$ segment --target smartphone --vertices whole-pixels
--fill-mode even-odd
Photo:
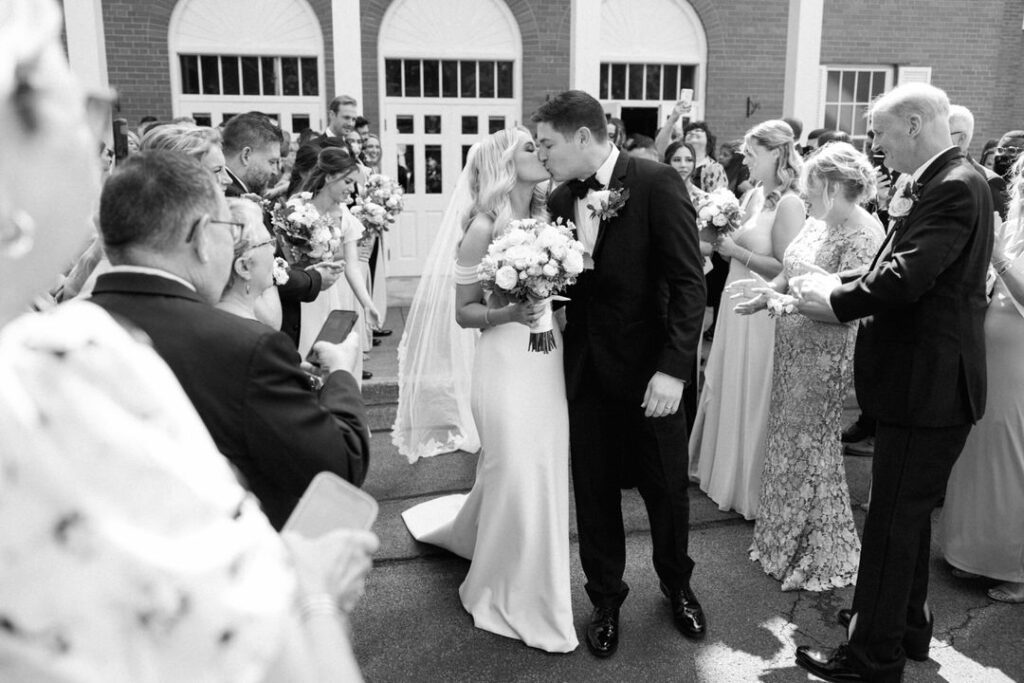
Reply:
[[[688,104],[692,103],[693,96],[694,90],[689,88],[681,89],[679,96],[679,100]]]
[[[332,310],[326,320],[306,357],[307,361],[315,364],[316,355],[312,348],[318,342],[323,341],[335,344],[342,342],[349,335],[358,319],[358,314],[351,310]]]
[[[379,508],[377,501],[367,493],[331,472],[323,471],[315,476],[300,499],[298,504],[287,520],[282,531],[291,531],[310,539],[317,538],[337,529],[354,529],[369,530],[377,517]]]
[[[127,138],[128,124],[127,119],[121,118],[114,118],[112,124],[114,154],[115,158],[119,161],[127,157],[129,152]]]

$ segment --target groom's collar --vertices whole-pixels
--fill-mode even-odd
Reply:
[[[607,188],[612,177],[615,166],[620,154],[619,149],[614,145],[608,142],[609,152],[603,163],[594,174],[597,181]]]

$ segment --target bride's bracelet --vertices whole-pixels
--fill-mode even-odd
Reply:
[[[745,262],[744,267],[747,267],[749,270],[749,263],[754,253],[750,250],[748,248],[748,255]]]
[[[491,327],[491,324],[489,320],[489,315],[490,309],[489,307],[485,307],[484,317],[484,321],[485,327]]]
[[[299,612],[303,621],[308,621],[317,616],[328,616],[337,620],[341,613],[334,598],[327,593],[310,595],[302,599],[299,605]]]

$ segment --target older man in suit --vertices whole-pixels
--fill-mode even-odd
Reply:
[[[828,651],[798,647],[797,664],[828,681],[899,681],[907,658],[927,660],[934,619],[927,603],[931,513],[945,491],[947,479],[972,426],[984,414],[986,373],[983,325],[986,306],[985,281],[993,243],[993,205],[988,185],[951,141],[948,98],[942,90],[922,83],[899,86],[875,102],[870,111],[874,150],[884,152],[886,166],[908,175],[898,184],[889,208],[893,226],[866,274],[808,275],[793,279],[792,288],[801,299],[799,310],[813,319],[836,322],[863,318],[855,351],[855,381],[860,407],[878,422],[872,478],[872,499],[864,530],[862,552],[852,610],[840,610],[839,622],[849,627],[849,643]]]
[[[104,187],[100,208],[100,229],[113,269],[98,279],[91,301],[145,332],[175,374],[222,452],[241,474],[275,527],[280,528],[315,474],[329,470],[358,485],[365,479],[369,457],[369,438],[362,399],[352,372],[359,352],[358,337],[353,334],[341,344],[318,343],[315,347],[320,366],[329,372],[319,393],[313,393],[293,343],[285,335],[262,324],[214,308],[226,284],[240,225],[231,222],[225,200],[211,174],[193,160],[175,152],[151,151],[132,156]]]
[[[968,151],[973,138],[975,123],[973,114],[968,108],[961,105],[951,105],[949,118],[950,132],[953,143],[960,148],[968,162],[985,178],[990,190],[994,209],[999,215],[1000,220],[1005,220],[1008,200],[1006,180],[995,172],[983,166],[970,156]]]

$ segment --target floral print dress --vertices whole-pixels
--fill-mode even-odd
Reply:
[[[782,590],[822,591],[855,583],[861,545],[853,521],[840,440],[843,403],[852,383],[856,324],[822,324],[800,315],[786,315],[777,319],[770,409],[760,503],[750,555],[770,575],[782,582]],[[803,273],[808,262],[834,273],[868,266],[884,238],[880,226],[871,225],[831,228],[811,218],[786,250],[783,263],[788,279]]]

